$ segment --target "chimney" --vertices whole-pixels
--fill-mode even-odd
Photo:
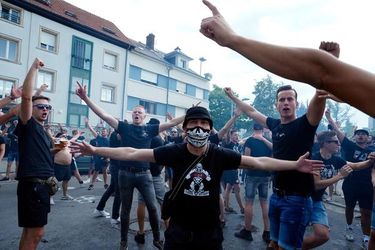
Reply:
[[[154,34],[150,33],[146,38],[146,47],[150,49],[154,50],[155,36]]]

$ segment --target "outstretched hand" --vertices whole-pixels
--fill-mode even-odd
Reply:
[[[203,0],[203,2],[211,11],[213,16],[205,18],[201,21],[201,25],[200,32],[207,37],[213,40],[222,46],[229,46],[231,43],[231,38],[235,36],[234,32],[227,23],[223,16],[220,13],[216,7],[208,1],[207,0]]]
[[[95,147],[91,145],[84,141],[81,143],[75,141],[71,141],[71,145],[72,144],[70,147],[71,149],[71,153],[79,153],[83,155],[91,155],[95,154]]]
[[[353,170],[349,165],[347,165],[343,166],[339,171],[338,174],[342,176],[344,178],[348,176]]]
[[[307,157],[309,156],[309,152],[308,152],[303,155],[297,160],[297,171],[299,171],[305,173],[309,173],[315,175],[320,175],[320,171],[324,166],[323,162],[319,160],[309,160]]]
[[[223,89],[225,93],[228,97],[232,99],[233,96],[234,98],[234,95],[232,89],[229,87],[224,87]]]

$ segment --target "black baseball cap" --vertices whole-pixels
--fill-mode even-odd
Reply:
[[[159,120],[155,118],[151,118],[147,124],[154,125],[159,125],[160,123],[160,121]]]
[[[354,135],[358,134],[359,133],[363,133],[367,135],[368,137],[369,135],[369,134],[368,130],[364,129],[358,129],[354,131]]]
[[[188,121],[194,119],[201,119],[209,121],[210,127],[211,130],[213,126],[213,122],[209,113],[207,109],[203,107],[199,106],[195,106],[190,108],[186,111],[185,119],[183,123],[183,127],[185,127]]]

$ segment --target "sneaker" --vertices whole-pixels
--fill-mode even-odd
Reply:
[[[267,244],[270,243],[271,239],[270,238],[270,231],[263,231],[262,237],[263,241],[267,243]]]
[[[230,213],[238,213],[231,207],[226,207],[225,210],[225,212]]]
[[[368,250],[368,240],[362,240],[362,243],[361,248],[365,250]]]
[[[121,241],[120,244],[120,248],[118,249],[123,250],[128,250],[128,247],[127,242],[123,241]]]
[[[52,196],[51,198],[50,196],[50,205],[55,205],[55,203]]]
[[[90,178],[86,179],[88,180],[83,181],[83,184],[87,184],[90,183]]]
[[[109,185],[107,184],[105,184],[104,187],[104,189],[107,189]]]
[[[242,215],[243,214],[245,213],[244,208],[241,208],[240,210]]]
[[[96,180],[98,182],[103,182],[103,180],[101,178],[97,177]]]
[[[164,246],[163,241],[159,240],[153,240],[153,244],[157,249],[162,250],[163,250],[163,244]]]
[[[61,200],[74,200],[74,198],[72,196],[68,195],[64,196],[63,197],[62,195]]]
[[[100,210],[102,211],[95,209],[93,213],[93,216],[96,217],[106,217],[110,215],[110,213],[109,213],[104,210]]]
[[[134,240],[139,244],[145,244],[145,236],[144,232],[143,234],[140,234],[138,231],[137,233],[134,237]]]
[[[110,222],[112,225],[117,224],[121,223],[120,222],[120,220],[119,219],[115,219],[111,218]]]
[[[93,184],[90,184],[88,188],[88,190],[92,190],[94,188]]]
[[[351,242],[354,241],[353,230],[353,229],[349,227],[346,229],[345,236],[346,240]]]
[[[244,228],[242,229],[238,232],[235,233],[234,236],[240,238],[244,239],[248,241],[253,241],[253,239],[251,231],[249,231]]]

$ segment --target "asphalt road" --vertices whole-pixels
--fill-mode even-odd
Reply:
[[[48,224],[45,228],[45,234],[43,240],[39,245],[39,249],[62,249],[77,250],[118,249],[119,246],[120,234],[119,230],[111,227],[109,218],[95,218],[91,215],[104,191],[103,182],[97,182],[93,190],[87,190],[87,185],[81,188],[74,178],[71,182],[73,189],[69,190],[70,194],[75,198],[73,201],[64,201],[60,200],[62,195],[60,190],[54,197],[55,204],[51,209]],[[17,182],[13,181],[11,182],[0,182],[0,220],[1,224],[0,231],[0,249],[8,250],[13,249],[18,249],[18,244],[21,230],[18,226],[17,221],[16,188]],[[263,229],[261,221],[261,215],[258,202],[255,202],[255,216],[253,224],[258,228],[258,232],[253,233],[254,241],[248,242],[234,237],[234,232],[240,230],[243,224],[244,215],[238,214],[227,214],[226,219],[227,223],[224,229],[224,249],[230,250],[249,249],[265,249],[266,245],[262,241],[261,236]],[[352,244],[344,239],[344,231],[346,226],[343,208],[333,205],[327,204],[328,211],[331,229],[331,239],[323,246],[317,249],[341,250],[360,249],[361,241],[361,235],[358,217],[354,222],[355,240]],[[152,246],[152,235],[149,231],[146,236],[146,245],[137,245],[133,239],[137,229],[136,216],[136,200],[134,200],[131,215],[131,221],[129,237],[129,249],[157,249]],[[111,197],[106,206],[106,211],[111,211],[112,203]],[[234,194],[231,198],[231,205],[239,211],[234,199]],[[339,196],[335,199],[341,199]]]

